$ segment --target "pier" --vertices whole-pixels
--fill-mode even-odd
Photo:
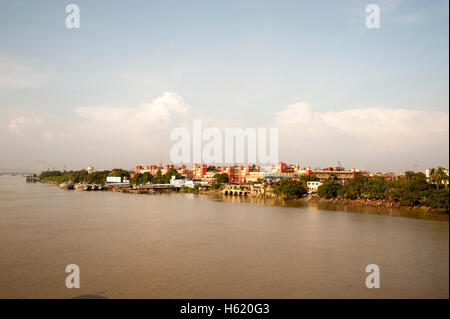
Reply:
[[[27,184],[28,183],[35,183],[39,181],[39,179],[37,175],[38,174],[26,174],[25,176]]]

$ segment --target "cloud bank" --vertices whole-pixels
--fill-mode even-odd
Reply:
[[[439,165],[448,166],[448,141],[449,127],[448,112],[390,108],[381,106],[320,112],[314,110],[310,103],[303,101],[288,105],[274,113],[274,121],[270,123],[261,123],[258,127],[279,127],[279,159],[304,165],[321,166],[334,165],[341,159],[347,167],[358,167],[385,170],[402,170],[411,169],[412,162],[423,168]],[[100,106],[78,107],[74,109],[77,119],[60,120],[53,118],[16,116],[9,122],[8,129],[10,136],[21,136],[23,139],[28,132],[28,139],[39,139],[48,149],[56,153],[81,159],[96,159],[106,163],[113,158],[118,165],[132,167],[136,164],[144,164],[169,160],[170,146],[174,143],[169,140],[170,131],[178,127],[191,128],[193,119],[200,119],[210,127],[242,127],[243,119],[223,118],[212,118],[206,114],[199,116],[197,110],[189,106],[176,92],[167,92],[149,103],[142,103],[135,107],[116,107]],[[27,131],[26,127],[34,127],[33,131]]]
[[[374,107],[336,111],[314,112],[308,102],[300,102],[288,106],[283,110],[276,113],[275,118],[275,124],[281,131],[291,135],[295,135],[300,139],[306,139],[312,142],[325,138],[330,142],[336,139],[346,138],[350,141],[356,141],[369,150],[376,148],[388,149],[392,151],[407,151],[425,144],[442,144],[448,142],[449,126],[448,112],[401,109],[395,109],[384,107]]]

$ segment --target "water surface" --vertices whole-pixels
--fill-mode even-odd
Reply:
[[[396,212],[380,213],[374,209],[365,209],[361,212],[345,211],[319,205],[296,204],[285,207],[268,205],[260,201],[187,194],[141,195],[106,192],[63,191],[53,185],[41,184],[26,184],[22,177],[0,176],[0,298],[71,298],[79,296],[99,296],[109,298],[427,298],[449,298],[449,219],[437,220],[398,217]],[[65,269],[67,264],[78,264],[81,271],[81,289],[67,289],[65,285]],[[365,267],[369,264],[378,264],[381,271],[381,289],[367,289],[365,285]]]

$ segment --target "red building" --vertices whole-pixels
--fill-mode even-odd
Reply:
[[[221,173],[227,173],[228,175],[229,183],[233,183],[236,182],[235,179],[235,167],[233,166],[222,166],[220,170]]]
[[[207,165],[205,164],[195,164],[191,166],[191,168],[193,179],[197,179],[199,180],[203,178],[207,171]]]

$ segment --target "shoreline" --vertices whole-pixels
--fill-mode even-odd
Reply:
[[[404,206],[396,202],[385,200],[356,199],[354,200],[342,198],[330,198],[332,199],[321,198],[317,195],[309,195],[305,198],[299,199],[295,199],[295,200],[304,202],[322,204],[328,205],[332,205],[336,207],[355,208],[355,209],[368,208],[383,210],[396,210],[400,211],[405,214],[409,214],[412,216],[417,216],[418,213],[425,216],[440,217],[447,217],[447,221],[449,216],[448,212],[434,209],[423,205],[419,206]]]
[[[356,199],[354,200],[342,198],[332,198],[328,199],[319,197],[317,194],[308,194],[306,197],[300,198],[285,199],[278,196],[269,196],[265,198],[258,196],[239,196],[225,195],[219,190],[178,191],[174,190],[159,190],[155,191],[127,188],[109,188],[102,191],[108,191],[135,194],[177,193],[186,194],[193,194],[213,196],[230,199],[235,198],[247,199],[250,203],[252,199],[269,201],[273,201],[277,203],[287,203],[289,204],[280,206],[290,206],[289,203],[293,204],[302,204],[306,205],[311,204],[329,206],[337,208],[358,210],[370,208],[386,212],[394,209],[402,212],[402,217],[416,217],[421,214],[424,217],[436,217],[441,219],[449,216],[448,212],[436,210],[425,206],[403,206],[396,202],[385,200]],[[51,184],[58,186],[58,183],[51,181],[40,181],[40,183]]]
[[[252,196],[240,197],[229,195],[225,195],[220,191],[207,190],[209,191],[200,191],[196,193],[200,195],[220,196],[223,198],[247,198],[250,203],[252,199],[270,201],[276,203],[284,203],[288,204],[280,206],[295,206],[295,204],[306,205],[312,204],[317,205],[330,206],[336,208],[351,209],[356,211],[360,211],[363,209],[373,209],[380,213],[385,213],[394,210],[401,212],[403,217],[416,217],[420,215],[427,217],[450,220],[448,212],[436,210],[425,206],[403,206],[395,202],[384,200],[373,200],[357,199],[353,200],[342,198],[334,198],[328,199],[319,197],[317,194],[309,194],[305,197],[301,198],[296,198],[286,199],[276,196],[263,198],[259,196]]]

